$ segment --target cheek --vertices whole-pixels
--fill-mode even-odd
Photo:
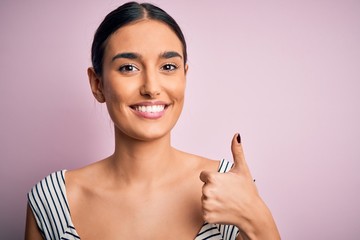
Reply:
[[[133,96],[136,91],[137,93],[137,87],[135,83],[134,85],[134,81],[125,81],[124,79],[120,79],[117,81],[110,81],[105,85],[104,90],[105,100],[115,104],[118,103],[123,103],[130,100],[132,96]]]
[[[124,88],[118,84],[114,84],[110,85],[107,85],[104,92],[105,100],[108,112],[113,121],[114,121],[120,117],[123,116],[123,117],[127,115],[126,109],[129,103],[128,104],[129,98],[129,92]]]
[[[180,81],[176,82],[176,84],[172,84],[168,86],[168,88],[169,92],[176,101],[181,102],[184,100],[185,90],[186,84],[185,80]]]

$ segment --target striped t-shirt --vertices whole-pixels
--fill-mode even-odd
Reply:
[[[66,195],[65,177],[64,177],[66,170],[62,170],[53,173],[48,176],[35,185],[28,194],[28,198],[29,204],[34,214],[38,226],[44,239],[49,240],[79,240],[80,238],[76,231],[71,219],[70,211]],[[194,240],[234,240],[239,231],[237,227],[232,225],[214,224],[204,223],[204,224]],[[231,163],[225,160],[222,160],[219,165],[218,171],[222,173],[229,171],[233,167]]]

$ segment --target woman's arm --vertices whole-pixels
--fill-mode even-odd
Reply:
[[[275,222],[270,211],[264,202],[260,199],[262,203],[253,206],[258,208],[255,210],[258,214],[257,217],[253,216],[253,219],[248,219],[248,221],[244,221],[246,224],[242,223],[242,230],[239,225],[240,231],[239,236],[235,239],[240,240],[265,239],[268,240],[279,240],[280,236]]]
[[[38,227],[37,226],[35,218],[33,213],[29,205],[29,203],[27,207],[26,221],[25,236],[25,240],[44,240],[42,236]]]
[[[232,151],[234,159],[234,164],[232,168],[229,172],[224,173],[205,171],[201,172],[200,179],[204,182],[202,199],[203,215],[204,220],[209,223],[214,223],[235,225],[239,228],[240,233],[237,239],[241,240],[255,239],[276,240],[281,238],[274,220],[270,211],[260,196],[244,157],[240,136],[236,134],[232,141]]]

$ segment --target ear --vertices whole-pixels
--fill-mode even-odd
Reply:
[[[187,63],[185,66],[185,76],[186,76],[188,71],[189,65]]]
[[[102,81],[95,72],[93,68],[91,67],[89,67],[87,71],[90,85],[92,92],[94,96],[97,100],[98,102],[103,103],[105,102],[105,98],[103,94],[103,86]]]

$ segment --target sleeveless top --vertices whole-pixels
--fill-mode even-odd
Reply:
[[[65,175],[66,170],[62,170],[53,173],[48,176],[35,185],[28,194],[28,201],[36,220],[37,224],[44,239],[49,240],[79,240],[80,238],[72,222],[71,216],[66,194]],[[236,226],[220,224],[211,224],[205,222],[194,240],[235,240],[239,230]],[[224,173],[230,170],[232,166],[231,163],[223,159],[219,165],[218,172]]]

